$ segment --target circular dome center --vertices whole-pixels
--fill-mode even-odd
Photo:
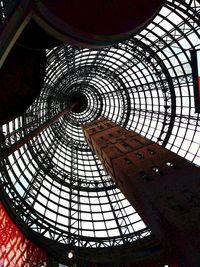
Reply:
[[[73,112],[77,113],[81,113],[82,112],[86,109],[88,105],[88,101],[86,96],[85,95],[85,94],[78,92],[73,92],[69,97],[68,103],[70,104],[68,105],[75,103],[79,103],[76,106],[73,110]]]

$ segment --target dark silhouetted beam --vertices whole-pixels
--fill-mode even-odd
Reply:
[[[12,145],[1,152],[0,156],[0,160],[2,160],[6,158],[10,155],[16,151],[21,147],[30,141],[44,130],[50,126],[57,121],[64,115],[66,115],[75,108],[78,104],[79,103],[75,102],[70,105],[62,111],[60,112],[52,118],[47,121],[39,127],[28,134]]]
[[[11,49],[20,35],[31,18],[32,12],[32,1],[28,0],[22,0],[17,4],[9,16],[5,19],[4,23],[0,26],[0,68],[1,68],[5,60]]]

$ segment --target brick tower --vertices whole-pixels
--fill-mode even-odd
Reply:
[[[200,223],[199,225],[200,217],[200,169],[179,156],[135,132],[126,130],[110,121],[103,118],[82,126],[85,137],[90,147],[96,154],[101,161],[106,171],[112,178],[117,186],[126,197],[155,235],[167,249],[171,253],[179,260],[180,266],[199,266],[200,262]]]

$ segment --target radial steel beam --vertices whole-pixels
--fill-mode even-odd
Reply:
[[[0,68],[1,68],[7,56],[18,38],[31,18],[32,14],[32,1],[30,0],[22,0],[17,3],[15,7],[11,13],[6,19],[4,23],[0,26]]]
[[[70,105],[53,117],[47,121],[39,127],[31,132],[9,147],[4,149],[0,154],[0,160],[2,160],[6,158],[10,155],[16,151],[21,147],[30,141],[44,130],[50,126],[54,123],[58,121],[63,115],[66,115],[75,108],[78,104],[78,102],[75,102]]]

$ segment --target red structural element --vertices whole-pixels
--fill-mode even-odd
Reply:
[[[47,266],[46,259],[46,255],[45,251],[40,248],[27,239],[13,223],[6,212],[1,202],[0,204],[0,267],[32,267]]]
[[[46,23],[46,29],[48,29],[48,24],[67,36],[73,40],[79,42],[101,45],[108,42],[112,43],[126,38],[140,29],[154,16],[163,2],[162,0],[108,0],[66,0],[39,0],[36,5],[37,9],[36,12],[40,19],[39,23],[43,24]],[[62,36],[57,36],[58,38]]]
[[[152,231],[157,238],[163,245],[166,249],[171,259],[175,259],[179,263],[181,267],[199,267],[200,259],[200,226],[199,222],[200,218],[200,195],[199,191],[200,185],[200,169],[181,157],[135,132],[126,130],[110,121],[106,119],[100,119],[82,126],[89,145],[97,155],[108,173],[112,177],[116,184]]]

